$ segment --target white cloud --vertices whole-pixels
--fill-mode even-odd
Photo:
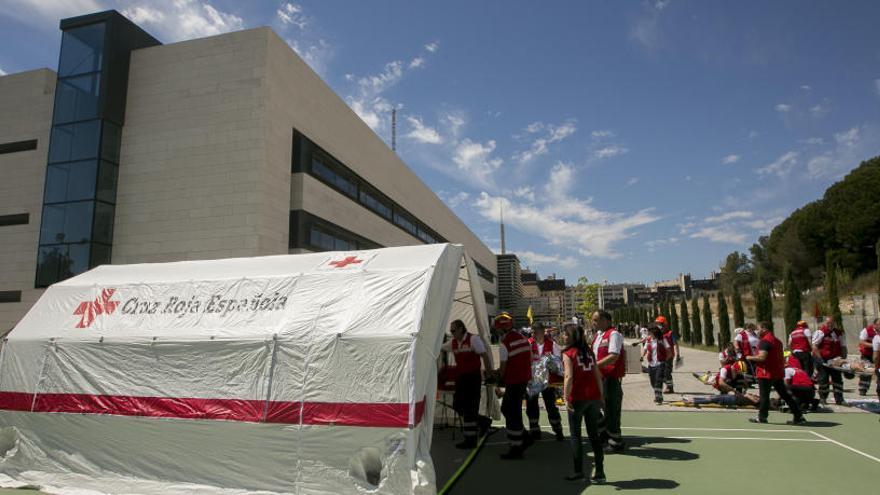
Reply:
[[[470,194],[464,191],[459,191],[458,193],[451,195],[445,191],[441,191],[437,195],[451,208],[455,208],[464,203],[470,198]]]
[[[2,5],[2,15],[13,18],[20,22],[46,30],[57,32],[59,19],[102,11],[108,8],[103,1],[93,0],[5,0]]]
[[[750,238],[744,233],[736,230],[730,226],[726,225],[719,225],[715,226],[707,226],[689,235],[692,238],[703,238],[712,242],[721,243],[744,244]]]
[[[809,85],[808,85],[805,84],[800,86],[800,89],[804,91],[808,91],[812,90],[812,87]]]
[[[540,237],[551,245],[566,246],[576,250],[582,255],[604,258],[617,258],[621,255],[614,249],[616,244],[631,236],[634,229],[653,222],[659,219],[650,208],[631,213],[614,213],[598,210],[590,202],[561,195],[548,196],[538,203],[520,201],[514,202],[482,192],[473,204],[479,214],[486,219],[495,222],[499,221],[499,205],[504,204],[504,223],[524,233]]]
[[[463,111],[456,111],[454,112],[449,112],[445,113],[440,117],[440,121],[445,127],[447,132],[455,139],[459,137],[462,129],[468,121]]]
[[[783,221],[785,219],[782,217],[771,217],[773,218],[761,219],[755,219],[742,224],[757,231],[761,234],[769,233],[772,229],[774,227]]]
[[[724,164],[732,164],[737,163],[740,159],[740,155],[734,154],[730,154],[722,158],[721,163]]]
[[[773,174],[782,177],[786,176],[797,163],[798,159],[799,153],[795,151],[789,151],[778,158],[773,162],[761,168],[757,169],[758,174],[763,175]]]
[[[576,130],[575,119],[569,119],[558,125],[549,124],[545,125],[539,122],[531,124],[524,131],[533,134],[545,129],[545,134],[533,141],[529,149],[519,152],[514,155],[514,160],[523,163],[528,162],[539,156],[546,154],[549,149],[549,145],[563,140],[572,135]]]
[[[207,2],[196,0],[160,0],[139,5],[133,4],[121,12],[164,41],[169,42],[205,37],[243,29],[244,25],[243,19],[237,15],[219,10]]]
[[[546,265],[560,266],[564,268],[572,268],[578,265],[577,260],[573,257],[563,257],[559,255],[553,254],[550,255],[537,253],[530,251],[517,251],[516,253],[519,258],[523,261],[525,265],[532,267]]]
[[[1,67],[0,70],[0,76],[4,76],[7,75],[7,71],[6,73]]]
[[[873,84],[874,82],[874,88],[878,96],[880,96],[880,79],[874,79]]]
[[[413,59],[412,59],[410,63],[409,64],[409,68],[411,69],[423,67],[425,63],[425,59],[422,57],[417,57]]]
[[[427,51],[431,53],[435,53],[439,48],[439,42],[435,41],[424,45],[424,47]]]
[[[593,153],[593,157],[599,160],[616,157],[625,154],[629,151],[627,148],[621,146],[615,145],[609,145],[596,150]]]
[[[315,40],[309,43],[302,42],[292,39],[285,39],[288,44],[316,73],[323,77],[326,74],[327,66],[332,55],[332,50],[329,44],[325,40],[321,39]]]
[[[790,111],[792,107],[788,104],[780,103],[775,106],[774,109],[778,112],[782,113],[786,113]]]
[[[607,130],[595,130],[591,132],[591,137],[594,139],[604,139],[613,138],[615,135],[613,131]]]
[[[627,180],[626,185],[628,187],[634,185],[640,181],[640,178],[636,177],[632,177]]]
[[[750,219],[755,215],[751,212],[747,211],[733,211],[716,216],[708,217],[703,220],[707,223],[718,223],[727,221],[735,219]]]
[[[758,131],[752,130],[750,130],[748,134],[748,138],[751,140],[756,138],[760,135]]]
[[[664,246],[677,244],[681,240],[677,237],[669,237],[671,238],[657,239],[648,241],[644,244],[648,249],[649,252],[656,252],[657,249]]]
[[[819,103],[809,108],[809,112],[812,117],[817,118],[821,118],[828,114],[830,107],[826,100],[826,102]]]
[[[825,141],[824,140],[823,138],[819,137],[811,137],[813,138],[809,138],[802,141],[804,144],[814,146],[819,145],[823,145]]]
[[[536,201],[535,200],[535,193],[533,187],[529,186],[520,187],[513,191],[514,197],[522,198],[532,202]]]
[[[880,130],[873,126],[861,125],[834,134],[834,146],[818,155],[811,158],[807,163],[807,172],[810,178],[816,179],[821,178],[838,178],[859,164],[860,161],[880,153]]]
[[[553,195],[567,195],[573,183],[574,171],[572,166],[562,162],[558,162],[552,169],[547,183],[545,186],[545,191],[548,196]]]
[[[484,144],[479,142],[474,142],[466,138],[455,147],[452,159],[457,166],[459,171],[464,173],[472,180],[474,184],[480,187],[492,187],[491,175],[504,163],[501,158],[493,157],[492,154],[496,147],[496,143],[493,139],[488,141]]]
[[[419,117],[415,117],[409,116],[407,120],[412,130],[405,136],[421,143],[440,144],[444,141],[435,129],[425,126]]]
[[[280,8],[276,10],[276,15],[283,24],[297,26],[300,30],[304,29],[308,23],[306,18],[303,14],[302,7],[296,4],[287,2],[283,4]]]

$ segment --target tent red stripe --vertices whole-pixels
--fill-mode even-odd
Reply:
[[[415,405],[414,424],[409,424],[409,403],[346,403],[277,401],[269,402],[267,410],[265,401],[253,400],[122,396],[108,395],[44,393],[38,395],[34,402],[34,394],[18,392],[0,392],[0,410],[19,411],[45,412],[58,413],[101,414],[132,416],[278,423],[287,424],[324,425],[403,428],[420,424],[425,412],[425,398]]]

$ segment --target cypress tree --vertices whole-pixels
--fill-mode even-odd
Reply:
[[[826,286],[828,301],[831,315],[839,328],[843,328],[842,320],[842,316],[839,305],[839,298],[837,284],[837,274],[836,276],[837,265],[833,261],[831,252],[830,251],[826,253]]]
[[[676,340],[679,340],[680,338],[679,319],[676,310],[674,301],[671,301],[670,304],[669,309],[670,327]]]
[[[691,305],[692,310],[691,319],[691,324],[692,328],[691,331],[693,338],[692,343],[703,344],[702,326],[700,314],[699,302],[698,297],[694,294]]]
[[[766,322],[773,330],[772,311],[772,299],[770,293],[770,289],[767,283],[762,276],[758,276],[753,286],[753,295],[755,300],[756,314],[756,320],[759,322]]]
[[[709,298],[708,294],[703,295],[703,343],[708,346],[715,346],[714,328]]]
[[[719,336],[719,347],[722,347],[731,342],[731,334],[730,323],[725,295],[722,290],[717,293],[718,301]]]
[[[733,310],[734,326],[737,328],[743,328],[745,325],[745,318],[740,292],[738,286],[734,285],[733,287],[732,300]]]
[[[683,298],[680,305],[681,317],[680,316],[681,325],[680,323],[681,331],[681,339],[687,342],[692,343],[691,327],[690,322],[687,306],[687,299]]]
[[[801,297],[800,289],[798,287],[790,264],[786,264],[784,271],[784,321],[786,334],[791,333],[797,323],[800,319],[802,314]]]

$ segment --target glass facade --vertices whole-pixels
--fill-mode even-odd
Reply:
[[[45,182],[35,286],[43,287],[111,261],[113,227],[125,97],[127,87],[129,55],[132,49],[161,44],[115,11],[61,20],[62,38]]]

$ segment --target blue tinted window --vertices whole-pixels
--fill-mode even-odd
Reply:
[[[115,203],[116,197],[118,173],[118,167],[114,164],[101,160],[98,177],[96,198],[111,203]]]
[[[332,236],[330,236],[314,228],[310,228],[310,243],[314,246],[323,248],[329,250],[334,250],[334,245]]]
[[[96,242],[101,242],[109,244],[112,243],[115,207],[101,202],[97,202],[95,208],[94,230],[93,231],[92,240]]]
[[[100,132],[100,120],[95,120],[76,124],[60,125],[53,126],[49,156],[49,163],[88,159],[97,157]]]
[[[95,267],[104,264],[111,264],[111,248],[112,247],[100,244],[92,244],[91,248],[90,267]]]
[[[44,206],[41,227],[40,244],[69,243],[88,242],[91,236],[92,216],[94,202],[79,202]]]
[[[121,127],[106,120],[103,123],[103,132],[101,150],[101,157],[118,164],[121,145]]]
[[[394,215],[394,223],[414,235],[418,234],[415,224],[407,217],[401,213],[395,212]]]
[[[313,173],[344,193],[352,197],[357,197],[357,186],[351,181],[337,173],[316,157],[313,157],[312,162],[312,171]]]
[[[52,164],[47,167],[47,172],[44,201],[50,203],[91,199],[95,198],[96,170],[97,166],[95,160],[56,164]]]
[[[360,202],[372,210],[378,213],[382,216],[388,219],[392,219],[392,213],[391,208],[366,191],[362,190],[360,193]]]
[[[44,287],[61,280],[67,279],[74,275],[85,272],[88,268],[90,249],[90,244],[43,246],[39,249],[36,286]]]
[[[98,117],[98,102],[100,91],[100,73],[93,74],[59,80],[55,95],[54,122],[59,123],[79,121]]]
[[[66,31],[63,34],[58,76],[63,77],[97,71],[102,68],[103,56],[103,46],[105,26],[102,22]]]

